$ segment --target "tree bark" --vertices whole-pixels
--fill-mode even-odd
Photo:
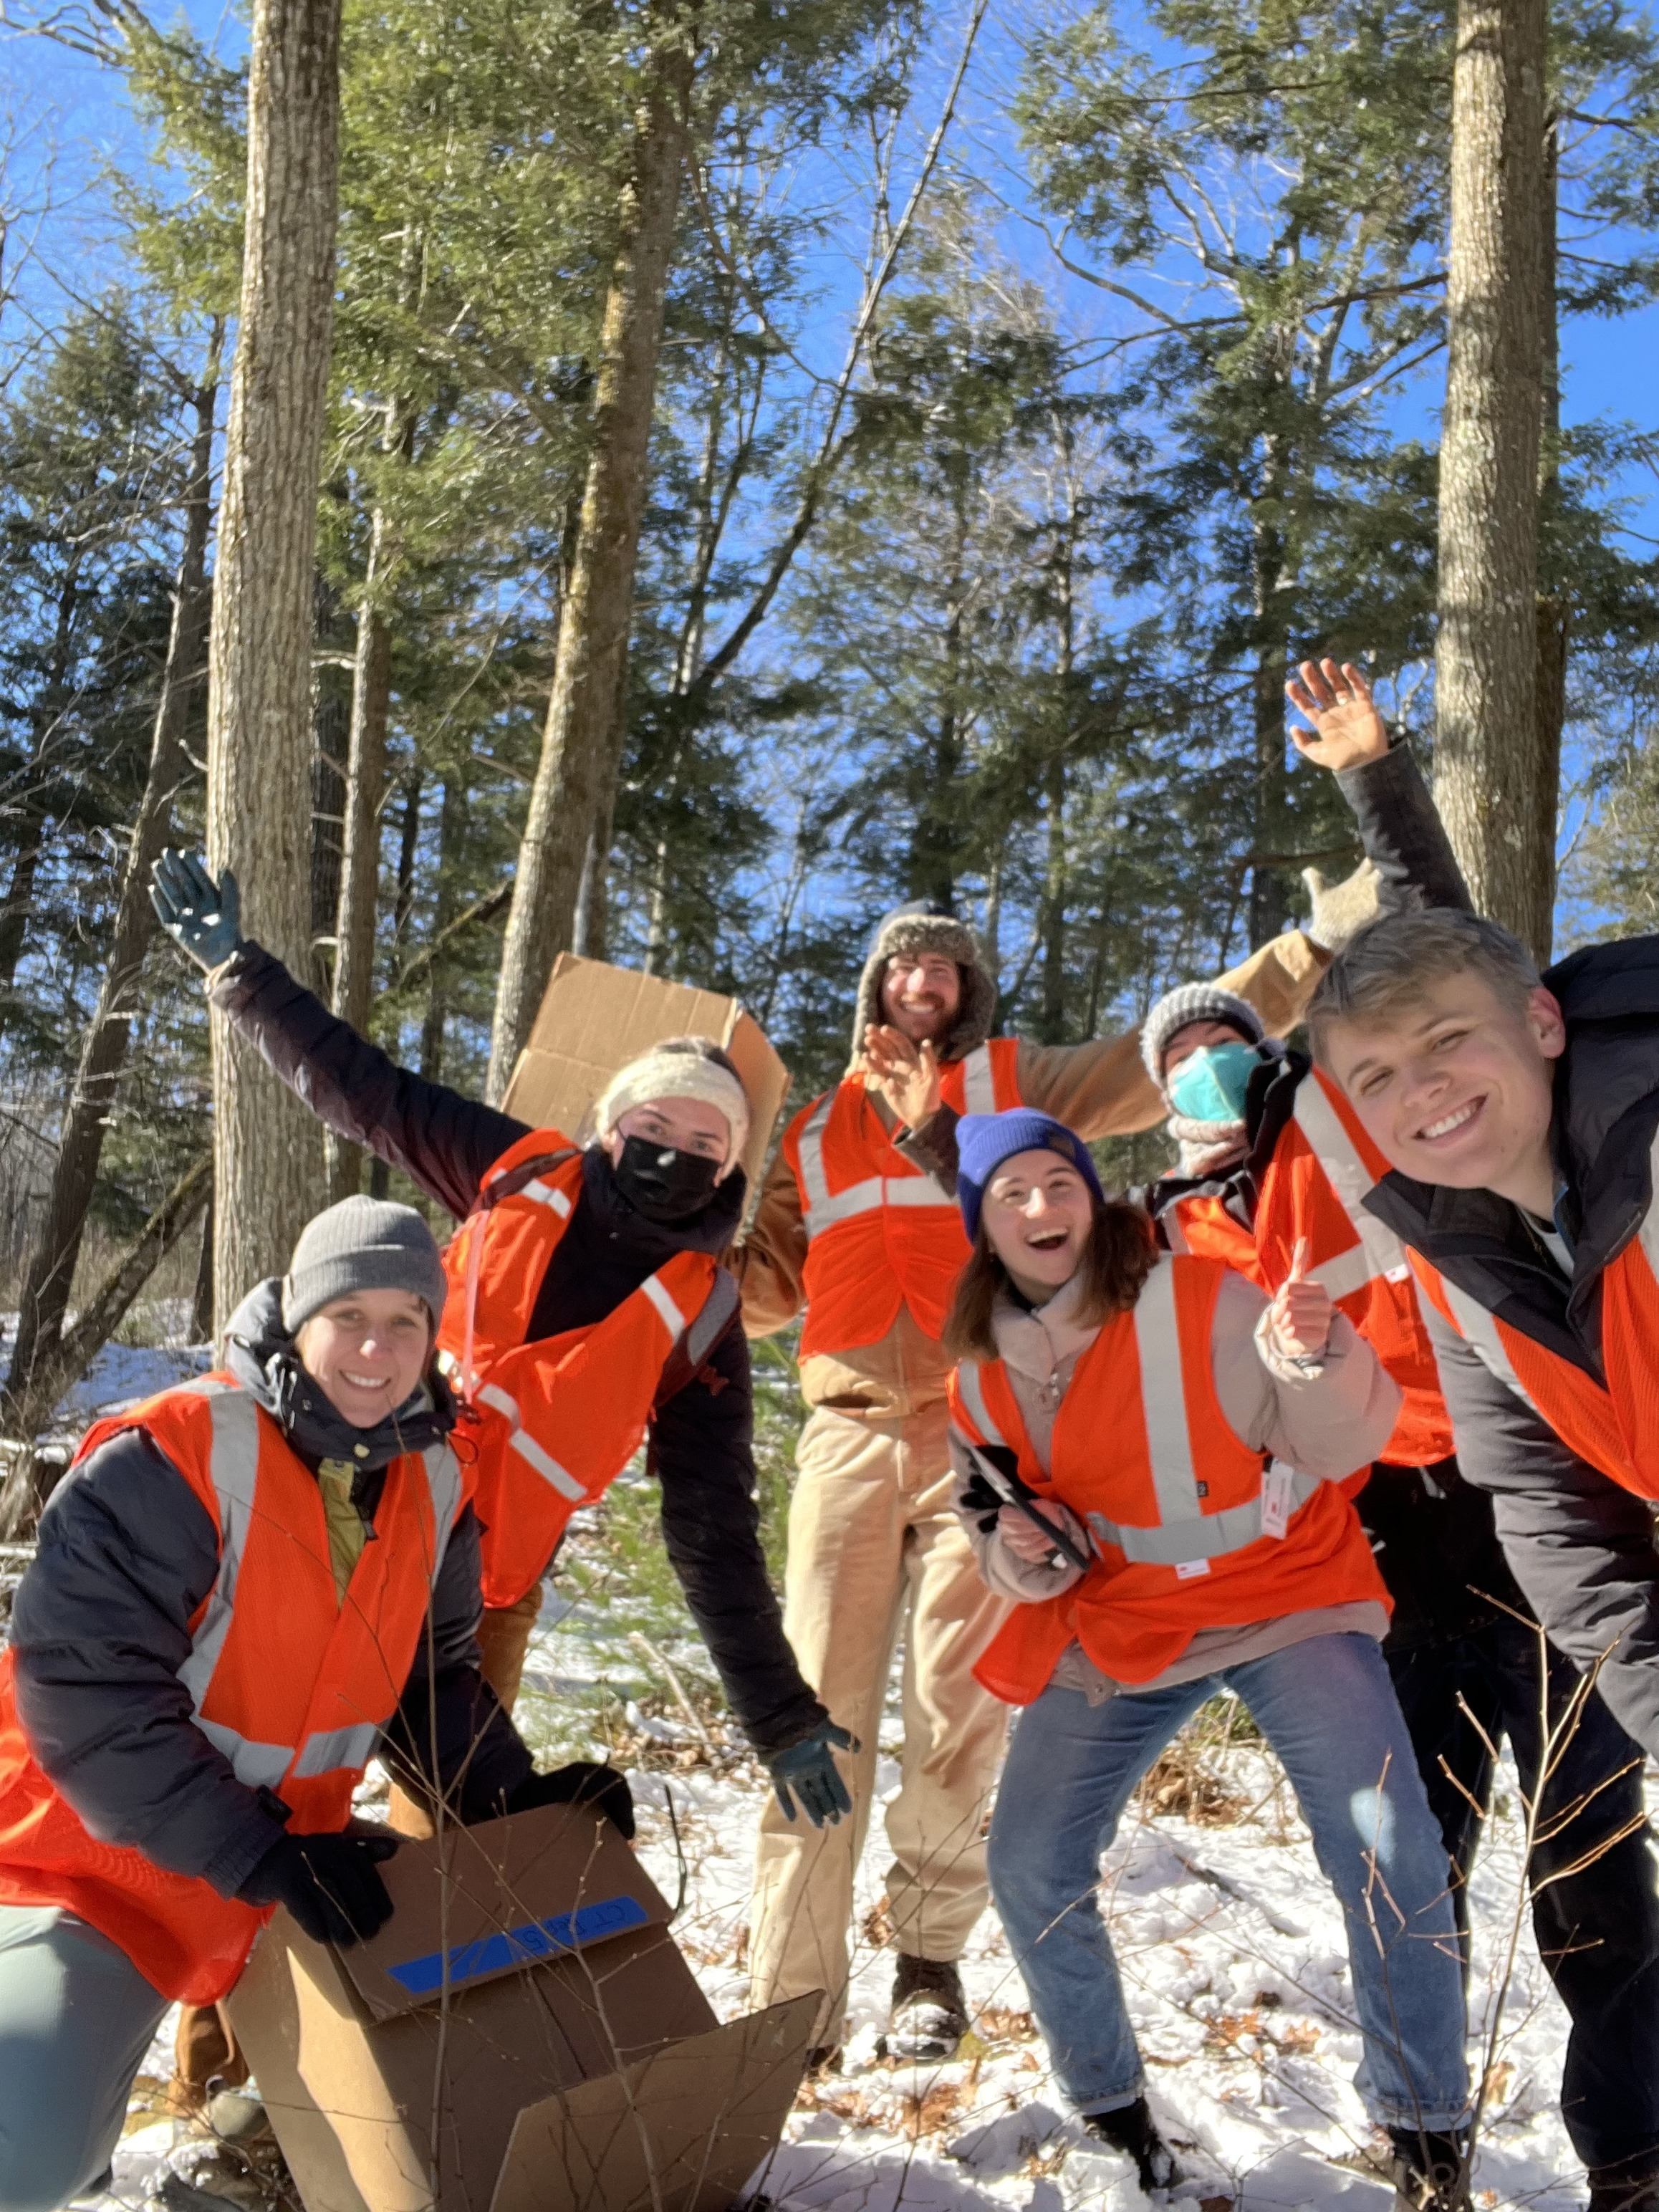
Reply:
[[[1448,275],[1449,362],[1439,483],[1439,629],[1437,652],[1435,798],[1478,910],[1503,923],[1537,950],[1549,943],[1547,886],[1553,879],[1556,795],[1540,757],[1537,636],[1539,470],[1544,338],[1546,0],[1459,0],[1454,79],[1450,234]]]
[[[1540,838],[1534,856],[1538,870],[1535,933],[1530,942],[1541,965],[1551,958],[1557,873],[1555,846],[1562,745],[1565,716],[1570,599],[1559,568],[1560,407],[1559,311],[1557,302],[1559,120],[1552,115],[1546,132],[1543,243],[1543,366],[1540,467],[1540,587],[1537,601],[1536,716],[1540,806],[1547,811],[1551,832],[1547,842]]]
[[[555,676],[544,742],[520,848],[495,1007],[488,1096],[499,1103],[529,1035],[556,955],[568,946],[605,759],[620,747],[619,711],[644,496],[667,275],[672,252],[688,139],[686,113],[693,64],[684,42],[672,36],[653,53],[622,202],[621,238],[609,289],[601,336],[592,441],[569,589],[562,605]]]
[[[150,868],[168,839],[174,794],[187,765],[185,744],[190,706],[204,678],[210,604],[205,563],[210,519],[212,448],[223,325],[215,325],[204,380],[190,397],[196,419],[185,507],[185,533],[174,596],[171,628],[146,781],[121,879],[109,957],[96,1010],[87,1030],[64,1123],[43,1221],[28,1264],[20,1304],[18,1333],[0,1412],[0,1421],[16,1435],[33,1435],[20,1402],[40,1400],[37,1371],[55,1361],[118,1079],[126,1061],[143,965],[155,924],[149,897]]]
[[[227,446],[210,663],[208,841],[210,866],[238,873],[246,932],[304,975],[310,951],[311,666],[316,509],[328,371],[337,215],[339,0],[256,0],[252,35],[246,240]],[[215,1291],[218,1326],[252,1282],[281,1270],[321,1190],[322,1140],[316,1121],[216,1014],[213,1024],[216,1120]]]
[[[386,520],[377,507],[373,518],[365,598],[359,611],[345,794],[332,997],[333,1012],[362,1033],[367,1028],[372,994],[380,866],[380,823],[390,699],[392,633],[385,614],[373,597],[386,568]],[[361,1186],[362,1147],[331,1137],[327,1144],[330,1203],[356,1193]]]

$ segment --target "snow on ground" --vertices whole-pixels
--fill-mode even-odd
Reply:
[[[1103,1881],[1109,1921],[1160,2119],[1193,2177],[1186,2199],[1232,2199],[1249,2212],[1385,2212],[1392,2194],[1363,2164],[1370,2131],[1350,2080],[1359,2055],[1340,1915],[1282,1777],[1258,1745],[1207,1753],[1221,1803],[1205,1819],[1139,1812],[1109,1855]],[[878,2055],[893,1962],[880,1943],[885,1843],[878,1814],[861,1869],[848,2039],[841,2070],[805,2087],[781,2148],[757,2186],[785,2212],[1137,2212],[1145,2202],[1124,2160],[1082,2138],[1053,2081],[999,1925],[988,1911],[963,1960],[975,2032],[951,2065],[902,2066]],[[766,1784],[760,1769],[682,1704],[707,1705],[708,1658],[611,1560],[595,1565],[579,1527],[571,1567],[547,1591],[518,1716],[544,1765],[576,1756],[610,1757],[629,1771],[640,1810],[640,1850],[665,1895],[685,1899],[674,1930],[722,2018],[746,2010],[747,1896],[753,1831]],[[1520,1893],[1521,1823],[1512,1772],[1506,1772],[1473,1888],[1477,1948],[1471,1988],[1477,2070],[1490,2063],[1488,2109],[1474,2177],[1478,2204],[1563,2212],[1583,2203],[1583,2182],[1555,2110],[1566,2024],[1525,1926],[1502,2023],[1493,2029],[1494,1995]],[[89,2201],[101,2212],[137,2212],[171,2172],[187,2179],[210,2148],[180,2124],[155,2117],[172,2057],[170,2015],[143,2070],[109,2196]],[[76,1411],[105,1410],[201,1369],[200,1351],[114,1346],[76,1395]],[[896,1788],[896,1700],[884,1726],[878,1795]]]

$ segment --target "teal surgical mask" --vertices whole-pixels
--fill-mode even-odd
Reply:
[[[1239,1041],[1200,1048],[1184,1060],[1168,1080],[1167,1091],[1173,1110],[1188,1120],[1214,1124],[1242,1121],[1244,1118],[1246,1097],[1252,1073],[1261,1062],[1255,1048]]]

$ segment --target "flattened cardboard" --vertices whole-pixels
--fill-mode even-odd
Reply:
[[[521,2115],[556,2110],[565,2166],[605,2181],[627,2154],[611,2142],[615,2100],[646,2124],[643,2139],[699,2180],[684,2212],[719,2212],[775,2142],[802,2070],[811,2007],[803,2017],[799,2048],[746,2021],[723,2031],[667,1929],[668,1907],[616,1831],[586,1808],[550,1808],[404,1846],[384,1870],[397,1910],[376,1939],[343,1952],[312,1941],[283,1912],[272,1919],[229,2003],[232,2018],[307,2212],[479,2212],[500,2186]],[[694,2093],[684,2066],[634,2079],[670,2051],[707,2047],[712,2070]],[[744,2160],[744,2170],[725,2196],[708,2179]],[[741,2130],[730,2156],[717,2141],[729,2110]],[[770,2140],[749,2155],[775,2104],[778,2116]],[[559,2100],[605,2090],[623,2086],[567,2111]],[[588,2197],[586,2212],[611,2212],[608,2198]]]
[[[775,2149],[799,2086],[819,1999],[815,1994],[789,2001],[665,2049],[628,2069],[558,2094],[520,2113],[489,2212],[722,2212]]]
[[[763,1169],[775,1122],[789,1088],[790,1074],[754,1019],[734,999],[567,953],[557,958],[528,1044],[521,1054],[502,1103],[504,1111],[534,1127],[555,1127],[576,1139],[594,1101],[617,1071],[665,1036],[696,1034],[710,1036],[732,1056],[750,1097],[752,1119],[742,1163],[751,1189]]]

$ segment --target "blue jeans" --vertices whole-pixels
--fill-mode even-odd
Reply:
[[[1460,2124],[1468,2109],[1464,2003],[1445,1853],[1380,1648],[1369,1636],[1322,1635],[1195,1681],[1091,1705],[1082,1692],[1051,1686],[1018,1718],[988,1841],[990,1885],[1062,2087],[1080,2113],[1111,2112],[1141,2096],[1146,2081],[1111,1947],[1098,1911],[1099,1860],[1141,1775],[1201,1704],[1224,1686],[1237,1691],[1281,1760],[1297,1792],[1322,1869],[1342,1902],[1364,2054],[1355,2083],[1371,2118],[1389,2127],[1446,2129]]]

